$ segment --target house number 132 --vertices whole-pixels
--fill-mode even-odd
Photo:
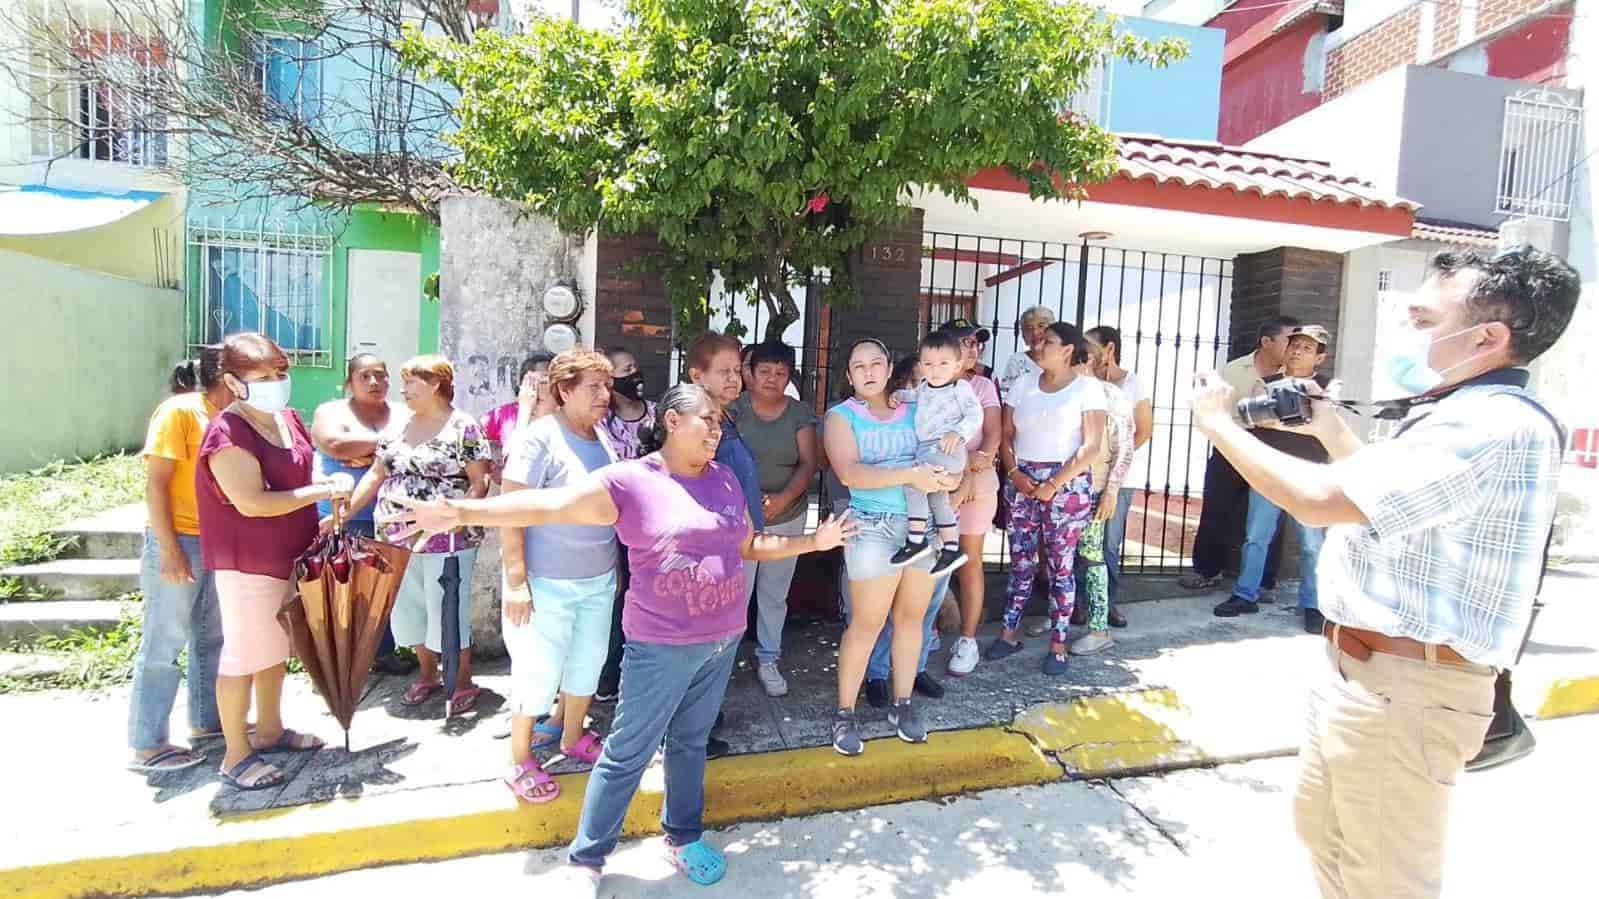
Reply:
[[[869,252],[871,261],[889,263],[904,263],[907,259],[907,253],[905,247],[885,244],[871,246]]]

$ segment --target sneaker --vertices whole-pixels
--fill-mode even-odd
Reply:
[[[945,547],[940,553],[930,573],[934,578],[963,565],[968,559],[967,554],[954,547]]]
[[[860,755],[864,750],[864,746],[853,710],[838,709],[835,713],[832,723],[832,745],[839,754],[847,756]]]
[[[1222,579],[1220,574],[1207,576],[1196,571],[1183,574],[1177,581],[1178,585],[1188,590],[1211,590],[1220,584]]]
[[[785,696],[789,693],[788,685],[778,668],[776,662],[767,662],[758,664],[757,676],[766,694],[773,698]]]
[[[926,671],[917,674],[913,687],[914,692],[931,699],[940,699],[946,694],[946,689],[937,681],[930,676]]]
[[[888,713],[887,718],[889,725],[895,727],[899,739],[909,743],[925,743],[927,739],[927,730],[911,701],[907,699],[896,702]]]
[[[1259,610],[1257,603],[1248,601],[1236,596],[1232,596],[1213,608],[1213,614],[1217,617],[1228,618],[1237,617],[1242,614],[1256,614]]]
[[[1325,616],[1316,608],[1305,608],[1304,613],[1304,632],[1311,634],[1322,635],[1325,631]]]
[[[918,542],[909,541],[890,558],[890,565],[894,568],[900,568],[908,565],[935,551],[933,544],[929,542]]]
[[[887,680],[870,678],[866,680],[865,689],[867,701],[872,707],[880,709],[887,708],[891,703],[891,696]]]
[[[730,754],[731,748],[728,742],[722,739],[715,737],[709,737],[707,743],[706,756],[707,760],[722,758]]]
[[[572,864],[562,864],[544,875],[533,880],[530,884],[542,895],[569,897],[573,899],[598,899],[601,876],[600,870],[584,866]]]
[[[1012,642],[997,637],[984,653],[984,658],[989,661],[997,661],[1015,654],[1023,649],[1024,645],[1020,640]]]
[[[1047,653],[1042,664],[1042,670],[1045,675],[1054,676],[1060,676],[1068,673],[1068,656],[1064,653]]]
[[[1276,604],[1278,597],[1278,589],[1273,585],[1272,587],[1262,587],[1259,591],[1257,598],[1257,602],[1263,604]]]
[[[949,675],[955,677],[963,677],[969,675],[977,667],[981,654],[976,639],[962,636],[958,638],[948,663],[947,670]]]
[[[1114,641],[1108,634],[1104,635],[1090,633],[1071,644],[1070,649],[1070,655],[1088,655],[1097,653],[1109,648],[1114,645]]]

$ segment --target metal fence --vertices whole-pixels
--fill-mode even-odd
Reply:
[[[206,221],[189,221],[187,243],[192,275],[188,282],[190,348],[216,343],[233,333],[256,330],[273,339],[300,366],[333,367],[332,303],[329,266],[333,237],[316,228],[295,223],[244,227]]]
[[[1025,351],[1019,327],[1020,314],[1032,306],[1045,306],[1060,320],[1087,326],[1112,325],[1123,334],[1122,366],[1137,373],[1150,391],[1154,413],[1154,431],[1127,483],[1138,490],[1130,513],[1122,561],[1124,570],[1139,572],[1177,571],[1188,562],[1199,515],[1208,443],[1194,431],[1185,402],[1193,374],[1225,363],[1232,287],[1232,260],[1147,250],[1115,248],[1085,241],[1073,244],[936,232],[924,235],[923,271],[924,331],[943,323],[938,314],[962,310],[991,330],[984,361],[1000,372],[1013,354]],[[1003,540],[989,557],[1004,558]]]

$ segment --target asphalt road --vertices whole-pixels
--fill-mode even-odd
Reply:
[[[1316,894],[1288,812],[1295,760],[1280,759],[1102,783],[1065,783],[740,826],[708,835],[729,854],[730,875],[717,887],[698,888],[675,874],[664,859],[659,838],[627,843],[613,856],[601,889],[603,897],[695,897],[699,899],[950,897],[1017,899],[1032,897],[1187,896],[1198,890],[1230,899],[1314,899]],[[1599,897],[1595,812],[1599,805],[1599,715],[1534,724],[1540,746],[1533,756],[1496,771],[1466,775],[1455,795],[1446,896],[1454,899]],[[540,885],[541,876],[561,863],[561,851],[546,850],[377,869],[218,895],[244,899],[343,899],[354,896],[557,896]]]

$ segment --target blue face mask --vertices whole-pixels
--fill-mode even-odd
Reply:
[[[1435,344],[1475,330],[1475,325],[1435,339],[1428,332],[1406,325],[1399,336],[1399,345],[1393,349],[1384,361],[1385,372],[1390,381],[1412,395],[1426,394],[1443,384],[1448,372],[1470,362],[1474,356],[1441,370],[1432,369],[1429,359],[1430,349]]]

